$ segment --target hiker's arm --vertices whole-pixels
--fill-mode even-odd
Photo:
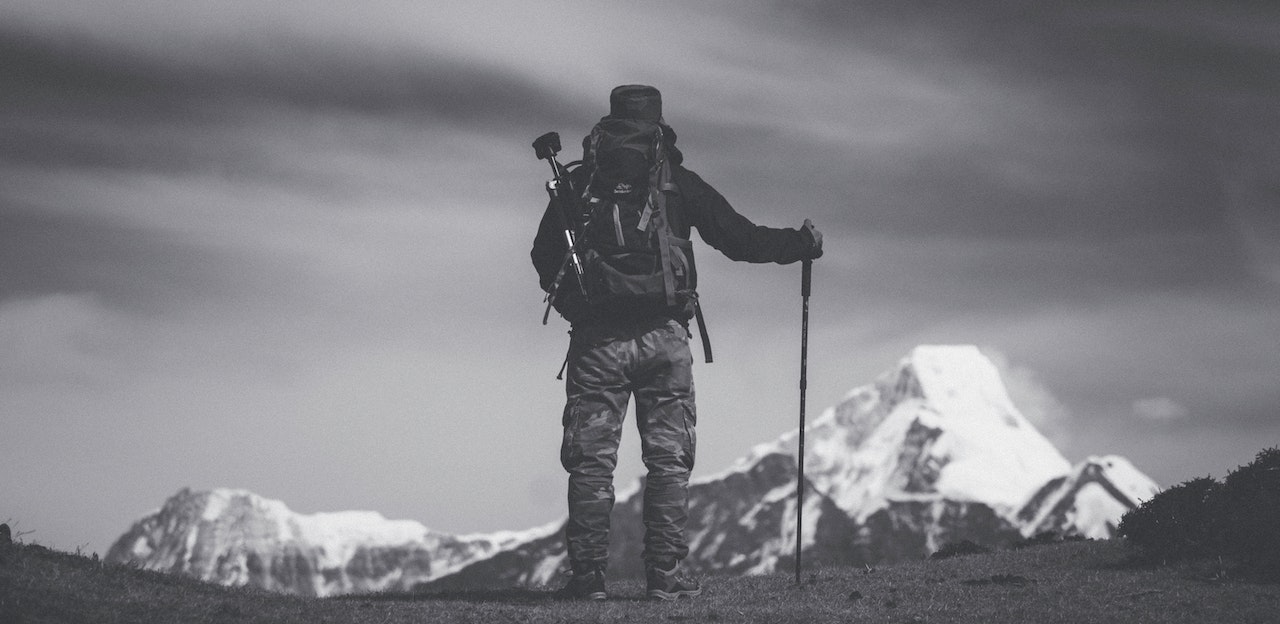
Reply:
[[[567,249],[560,224],[559,218],[555,213],[555,205],[549,205],[544,213],[531,251],[531,258],[534,266],[538,273],[541,287],[545,291],[549,291],[564,259]]]
[[[724,197],[695,174],[688,172],[688,182],[681,182],[681,191],[685,194],[690,221],[705,242],[733,260],[760,263],[771,262],[786,264],[807,258],[813,257],[815,242],[813,236],[799,229],[789,228],[773,228],[757,225],[735,211]]]

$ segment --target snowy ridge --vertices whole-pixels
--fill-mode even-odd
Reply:
[[[185,572],[204,579],[231,585],[250,585],[308,595],[324,596],[342,593],[404,589],[451,573],[499,551],[554,532],[562,523],[558,522],[528,530],[458,536],[435,532],[414,520],[389,520],[374,511],[348,511],[302,514],[292,511],[281,501],[264,498],[246,490],[220,488],[206,491],[181,490],[160,509],[139,520],[108,552],[108,561],[136,563],[147,569]]]
[[[501,548],[545,537],[558,532],[565,522],[565,518],[561,518],[539,526],[524,530],[505,530],[487,533],[480,533],[462,534],[455,537],[461,541],[490,541]]]
[[[1042,532],[1077,534],[1092,539],[1107,539],[1114,533],[1118,519],[1127,511],[1151,498],[1160,491],[1159,486],[1122,457],[1111,455],[1090,457],[1076,466],[1070,474],[1045,484],[1027,503],[1019,513],[1024,535],[1030,536]]]
[[[254,509],[265,517],[273,519],[280,539],[325,546],[323,550],[336,561],[345,561],[356,546],[394,546],[423,541],[430,531],[421,523],[411,520],[388,520],[382,514],[372,511],[345,511],[302,514],[293,511],[280,501],[264,498],[246,490],[222,488],[207,491],[201,519],[207,522],[216,522],[235,499],[250,501]]]

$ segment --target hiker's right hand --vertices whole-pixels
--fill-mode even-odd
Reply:
[[[822,256],[823,252],[822,247],[822,233],[815,228],[810,219],[805,219],[802,227],[802,231],[812,243],[807,258],[810,259],[816,259]]]

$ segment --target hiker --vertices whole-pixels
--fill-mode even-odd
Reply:
[[[683,165],[674,130],[662,118],[660,91],[648,85],[624,85],[611,90],[609,112],[584,140],[583,164],[568,174],[580,214],[572,215],[577,255],[570,257],[562,220],[554,200],[544,215],[530,255],[543,287],[558,312],[571,324],[570,343],[565,364],[566,402],[563,414],[562,464],[568,473],[568,519],[565,536],[572,577],[561,593],[574,599],[605,600],[605,572],[608,560],[610,514],[615,500],[612,479],[625,413],[631,395],[636,399],[636,417],[647,474],[643,501],[644,551],[648,597],[667,600],[701,594],[700,583],[687,577],[680,564],[689,552],[684,530],[688,514],[688,482],[695,455],[695,411],[689,324],[697,316],[708,361],[710,353],[696,292],[696,272],[689,231],[696,228],[702,240],[733,260],[786,264],[822,256],[822,236],[807,218],[798,230],[760,227],[738,214],[716,190]],[[580,279],[572,274],[579,259],[586,269]]]

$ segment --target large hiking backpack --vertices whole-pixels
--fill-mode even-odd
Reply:
[[[706,363],[713,362],[709,338],[696,290],[697,280],[691,241],[676,235],[671,228],[667,211],[668,201],[679,197],[679,190],[672,177],[663,122],[656,120],[604,117],[584,141],[584,156],[580,165],[588,177],[581,195],[582,220],[576,229],[575,249],[581,258],[586,307],[605,314],[675,313],[684,321],[697,318]],[[551,301],[558,304],[560,295],[577,296],[575,289],[551,294]],[[568,268],[568,257],[560,272]]]
[[[578,244],[583,264],[587,300],[591,306],[606,309],[676,309],[686,311],[685,318],[692,317],[696,306],[696,272],[693,266],[690,241],[675,235],[670,227],[667,211],[668,202],[678,189],[671,179],[671,163],[667,160],[662,124],[656,121],[607,117],[595,126],[585,142],[583,165],[590,173],[581,204],[585,218]]]

